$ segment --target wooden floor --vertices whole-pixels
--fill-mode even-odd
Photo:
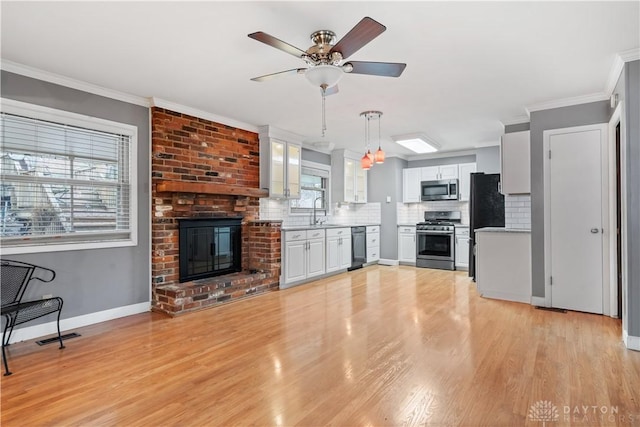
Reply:
[[[571,312],[565,314],[535,309],[527,305],[480,298],[465,273],[402,267],[376,266],[173,319],[151,312],[75,330],[83,336],[68,340],[63,351],[55,344],[39,347],[32,341],[9,346],[11,376],[1,378],[1,419],[3,427],[44,425],[193,426],[259,425],[270,426],[391,426],[428,425],[542,426],[546,416],[537,411],[538,421],[528,417],[532,406],[546,400],[558,410],[545,425],[640,425],[640,353],[625,349],[621,341],[620,321],[602,316]]]

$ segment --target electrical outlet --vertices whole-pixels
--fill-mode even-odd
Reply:
[[[53,297],[53,295],[51,294],[46,294],[48,295],[44,295],[43,294],[42,299],[49,299]]]

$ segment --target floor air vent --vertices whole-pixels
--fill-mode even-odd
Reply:
[[[37,344],[41,346],[44,345],[56,342],[58,342],[58,336],[42,340],[36,341]],[[64,340],[82,336],[79,334],[74,332],[74,333],[65,334],[61,336],[62,340]]]

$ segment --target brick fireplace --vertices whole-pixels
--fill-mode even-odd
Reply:
[[[259,189],[259,147],[258,134],[161,108],[153,107],[152,115],[152,308],[173,316],[235,300],[278,288],[280,272],[280,221],[259,221],[259,197],[266,197],[266,191]],[[241,217],[241,272],[179,283],[179,221],[184,219],[219,218],[234,218]]]

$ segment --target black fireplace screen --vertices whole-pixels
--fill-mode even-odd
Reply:
[[[210,277],[241,271],[241,218],[234,218],[208,219],[188,219],[179,221],[179,246],[180,274],[179,281],[182,282]]]

